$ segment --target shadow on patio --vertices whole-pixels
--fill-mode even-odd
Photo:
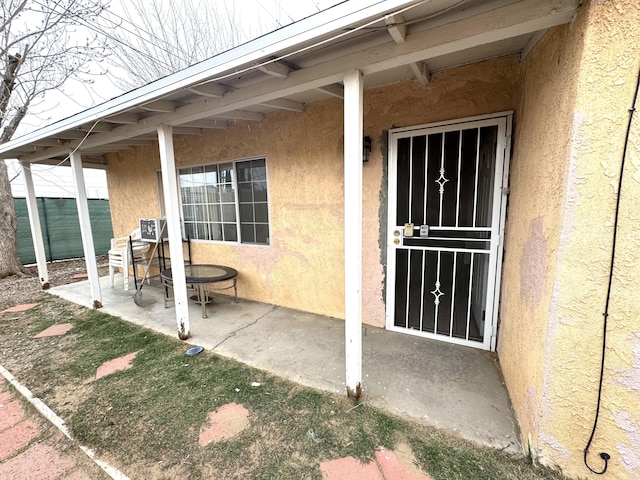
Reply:
[[[363,401],[394,413],[459,433],[464,438],[486,445],[521,453],[515,420],[501,375],[489,355],[482,351],[389,331],[365,325],[363,329]],[[240,299],[237,304],[228,296],[216,295],[214,303],[207,306],[209,318],[202,319],[200,305],[190,302],[191,343],[307,386],[338,393],[345,394],[345,365],[344,324],[342,320]],[[104,312],[177,338],[175,314],[172,303],[164,309],[162,288],[145,284],[142,289],[142,308],[133,302],[134,289],[123,290],[119,281],[112,289],[108,276],[100,279]],[[49,292],[72,302],[91,308],[91,298],[87,281],[52,288]]]

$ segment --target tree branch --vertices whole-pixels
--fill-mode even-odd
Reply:
[[[16,54],[15,56],[11,55],[8,56],[6,71],[2,77],[2,81],[0,84],[0,119],[4,119],[6,115],[8,105],[15,86],[16,73],[17,73],[22,58],[20,54]]]
[[[26,4],[27,4],[27,0],[23,0],[23,1],[14,11],[10,13],[8,17],[4,18],[2,25],[0,25],[0,32],[4,32],[5,30],[15,19],[24,9]]]
[[[10,140],[13,136],[17,128],[21,122],[24,118],[29,108],[29,104],[28,103],[23,106],[18,108],[14,114],[11,119],[4,127],[1,135],[0,136],[0,144],[4,143]]]

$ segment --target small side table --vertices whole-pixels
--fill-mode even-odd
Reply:
[[[238,272],[233,268],[221,265],[203,264],[197,264],[195,265],[185,265],[185,279],[187,284],[194,285],[196,289],[197,297],[201,304],[202,308],[202,318],[208,318],[206,311],[206,301],[207,295],[205,286],[207,285],[231,280],[231,285],[213,289],[214,290],[224,290],[234,288],[234,299],[237,304],[237,278]],[[162,283],[165,288],[165,306],[168,293],[168,288],[172,286],[173,282],[172,277],[172,269],[170,268],[161,272]]]

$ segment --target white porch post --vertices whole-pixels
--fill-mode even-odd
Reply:
[[[361,393],[362,371],[362,208],[362,196],[363,106],[363,81],[362,74],[358,69],[346,73],[344,77],[344,217],[345,271],[345,341],[346,363],[346,384],[348,397],[359,398]]]
[[[89,213],[85,182],[82,165],[81,153],[77,150],[70,153],[70,160],[73,180],[76,191],[76,200],[82,240],[83,248],[91,294],[94,308],[102,308],[102,302],[96,258]]]
[[[178,199],[178,190],[172,132],[172,126],[160,125],[157,130],[159,143],[164,199],[169,245],[170,256],[172,260],[171,265],[178,335],[180,339],[185,340],[191,337],[189,319],[188,302],[182,245],[182,238],[180,220],[180,209]]]
[[[21,161],[20,163],[26,189],[27,199],[27,207],[35,254],[39,277],[42,289],[48,289],[50,286],[44,246],[37,203],[37,199],[34,186],[30,167]]]

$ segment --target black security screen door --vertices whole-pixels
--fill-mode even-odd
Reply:
[[[495,118],[395,131],[391,133],[389,194],[390,202],[388,255],[389,263],[387,328],[485,349],[492,349],[496,284],[496,271],[503,210],[502,186],[508,117]]]

